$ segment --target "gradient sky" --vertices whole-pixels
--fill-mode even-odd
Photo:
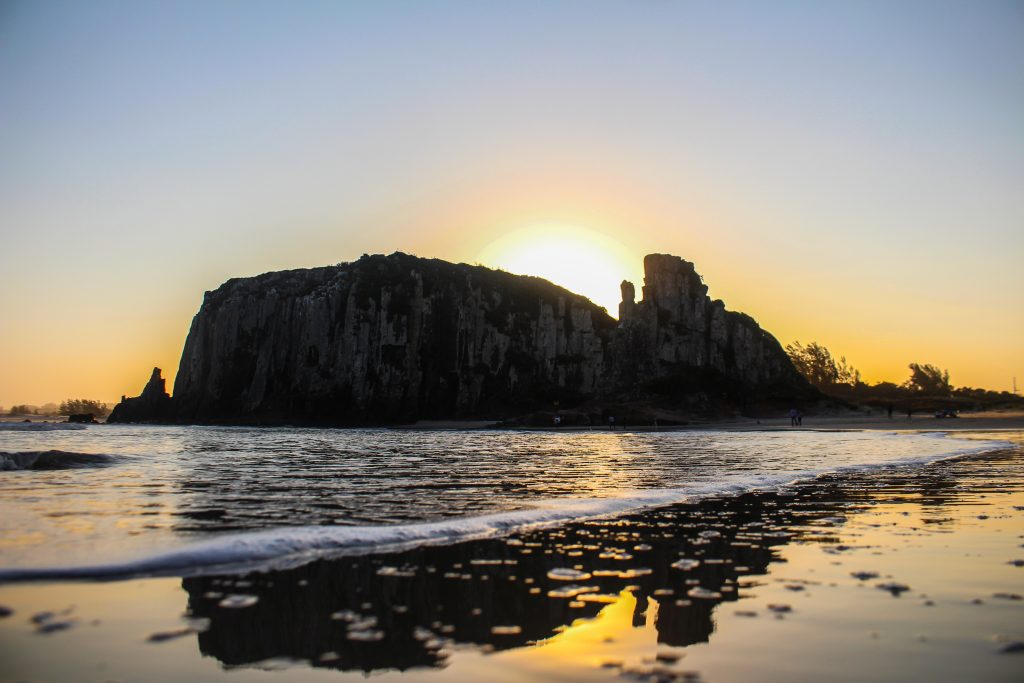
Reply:
[[[137,394],[155,364],[173,379],[187,328],[206,291],[235,276],[339,262],[391,250],[505,267],[499,246],[521,234],[519,249],[544,250],[543,226],[565,226],[564,235],[592,235],[588,248],[607,252],[606,290],[582,292],[611,307],[621,278],[639,279],[643,254],[668,251],[695,262],[716,298],[753,316],[782,342],[817,340],[850,360],[870,380],[904,380],[911,360],[950,368],[953,384],[1008,389],[1015,374],[1024,386],[1024,8],[1021,2],[289,2],[4,2],[0,10],[0,405]]]

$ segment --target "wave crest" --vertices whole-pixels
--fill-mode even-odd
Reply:
[[[21,470],[57,470],[104,466],[114,463],[116,458],[110,455],[104,454],[71,452],[56,450],[32,451],[12,452],[0,451],[0,470],[4,471]]]

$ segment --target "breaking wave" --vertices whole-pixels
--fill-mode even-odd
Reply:
[[[95,467],[108,465],[117,461],[114,456],[103,454],[71,452],[56,450],[34,451],[12,452],[0,451],[0,471],[25,470],[56,470]]]
[[[20,568],[0,569],[0,582],[57,579],[116,579],[134,576],[183,576],[217,572],[293,566],[326,556],[366,554],[402,550],[421,545],[445,544],[498,536],[518,531],[588,519],[613,517],[645,509],[715,497],[737,495],[753,491],[769,491],[821,476],[927,464],[943,460],[969,456],[1004,448],[1012,444],[990,441],[983,444],[949,440],[950,449],[942,454],[910,457],[884,462],[762,475],[730,475],[715,483],[631,491],[614,498],[551,498],[531,509],[421,523],[395,525],[287,527],[227,535],[123,562],[66,567]]]

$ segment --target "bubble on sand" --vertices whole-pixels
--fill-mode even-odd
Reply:
[[[999,648],[998,653],[1003,654],[1015,654],[1024,653],[1024,641],[1012,641]]]
[[[878,578],[879,574],[877,572],[869,571],[860,571],[856,572],[851,572],[851,576],[861,581],[864,581],[872,579]]]
[[[558,589],[554,589],[548,592],[548,597],[554,598],[569,599],[574,598],[585,593],[597,593],[600,589],[596,586],[586,586],[570,585]]]
[[[68,620],[64,621],[48,621],[39,625],[36,630],[37,633],[42,634],[49,634],[69,629],[74,625],[74,621]]]
[[[255,605],[259,600],[259,596],[244,594],[232,594],[223,598],[218,604],[219,607],[233,609],[246,608]]]
[[[1012,600],[1017,601],[1022,600],[1022,596],[1014,593],[999,592],[993,594],[991,597],[1001,599]]]
[[[1016,567],[1024,567],[1024,559],[1016,559],[1008,561],[1008,565],[1009,564]]]
[[[348,622],[352,622],[359,618],[359,614],[351,610],[340,610],[332,613],[331,612],[330,619],[335,620]]]
[[[517,625],[503,625],[499,626],[493,626],[491,629],[491,635],[519,635],[522,631],[521,627]]]
[[[793,534],[789,532],[783,531],[763,532],[762,536],[766,538],[781,539],[786,539],[790,538]]]
[[[793,611],[791,606],[787,604],[767,604],[767,609],[777,614],[783,614],[790,613]]]
[[[548,571],[547,576],[549,579],[563,581],[581,581],[591,579],[590,573],[570,568],[556,568]]]
[[[599,559],[609,559],[619,561],[628,561],[634,559],[631,554],[620,551],[615,550],[603,552],[598,555]]]
[[[687,593],[689,597],[697,599],[721,599],[721,593],[698,586],[689,590]]]
[[[636,578],[653,574],[653,570],[649,568],[637,567],[618,572],[618,577],[620,578],[627,579]]]
[[[1,605],[0,606],[0,618],[4,618],[12,616],[14,613],[14,609]]]
[[[688,571],[694,569],[700,565],[700,560],[685,558],[681,558],[671,564],[671,567],[679,570]]]
[[[877,584],[876,588],[890,592],[895,597],[899,597],[902,593],[911,590],[908,585],[895,582],[887,582],[883,583]]]
[[[376,642],[382,640],[384,636],[383,632],[379,630],[353,630],[348,632],[346,637],[350,640],[362,642]]]
[[[195,634],[196,630],[192,628],[182,628],[174,630],[153,633],[148,636],[146,640],[151,643],[161,643],[173,640],[182,637]]]
[[[405,568],[401,568],[390,566],[381,566],[376,573],[379,576],[386,576],[404,578],[416,577],[416,573],[415,569]]]

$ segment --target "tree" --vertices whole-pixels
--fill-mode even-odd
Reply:
[[[929,364],[909,363],[909,368],[912,376],[901,386],[916,393],[934,396],[949,396],[951,392],[950,377],[948,370],[941,370],[937,367]]]
[[[109,410],[107,404],[96,400],[80,399],[69,399],[61,402],[57,413],[61,415],[86,414],[92,414],[95,416],[104,416],[108,414]]]
[[[811,342],[805,346],[798,341],[786,346],[786,350],[797,370],[812,384],[820,388],[826,388],[839,384],[846,384],[855,386],[860,383],[860,372],[847,363],[845,357],[841,357],[838,362],[833,357],[829,350],[816,342]]]

